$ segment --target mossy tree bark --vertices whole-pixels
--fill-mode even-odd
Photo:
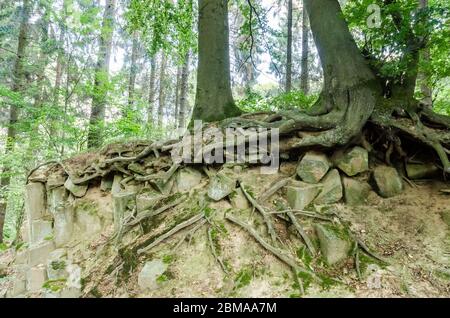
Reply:
[[[218,121],[227,118],[236,116],[240,114],[240,110],[236,107],[232,96],[230,80],[229,39],[228,12],[228,0],[199,0],[199,15],[198,30],[199,34],[198,45],[198,53],[199,59],[198,63],[196,100],[192,118],[202,120],[206,122]]]

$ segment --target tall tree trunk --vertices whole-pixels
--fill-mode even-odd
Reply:
[[[199,57],[197,73],[197,83],[196,100],[193,115],[193,119],[200,119],[207,122],[220,120],[226,118],[239,115],[241,112],[235,105],[232,95],[230,81],[229,37],[228,14],[228,0],[199,0],[198,45],[198,53]]]
[[[138,47],[138,41],[137,36],[135,33],[133,36],[132,52],[131,57],[130,73],[129,77],[128,94],[128,109],[133,109],[133,108],[135,101],[135,87],[137,72]]]
[[[180,94],[181,84],[181,80],[182,66],[177,66],[176,89],[175,87],[175,110],[174,117],[175,128],[179,127],[178,126],[179,112]]]
[[[148,125],[152,125],[153,123],[153,116],[155,100],[156,90],[155,85],[156,87],[156,56],[152,56],[150,60],[150,70],[149,83],[148,100],[148,104],[147,119]]]
[[[309,47],[309,31],[308,27],[307,20],[308,19],[306,10],[303,6],[302,15],[302,42],[301,65],[301,80],[300,87],[302,92],[306,95],[309,93],[309,67],[308,63]]]
[[[58,43],[58,53],[56,62],[55,77],[54,91],[53,98],[53,103],[57,108],[59,104],[60,91],[61,87],[62,72],[64,65],[63,66],[64,48],[65,29],[63,26],[60,31],[60,33]]]
[[[426,107],[432,108],[433,106],[432,93],[432,89],[430,85],[430,73],[427,69],[427,67],[421,68],[418,77],[420,85],[420,90],[423,97],[422,102]],[[430,61],[430,50],[428,46],[427,46],[420,51],[420,57],[422,61],[425,66],[429,65]],[[419,0],[419,9],[428,9],[428,0]]]
[[[158,127],[162,129],[163,119],[163,115],[165,104],[165,89],[164,85],[165,81],[166,63],[167,61],[165,52],[162,52],[161,59],[160,69],[159,88],[158,112]]]
[[[97,63],[95,70],[94,93],[92,99],[92,105],[90,119],[90,124],[88,136],[88,148],[99,146],[102,142],[102,124],[104,123],[107,92],[109,77],[109,68],[112,46],[112,39],[114,31],[114,15],[116,0],[107,0],[103,18],[102,28],[99,42],[99,49]]]
[[[288,0],[288,13],[287,24],[288,22],[287,29],[287,49],[286,54],[287,52],[286,63],[286,69],[285,90],[286,92],[290,92],[292,88],[292,36],[293,14],[293,2],[292,0]]]
[[[186,115],[187,105],[189,77],[189,68],[190,54],[191,53],[187,52],[185,58],[185,59],[182,70],[181,77],[180,99],[179,112],[179,117],[178,115],[179,121],[179,128],[184,129],[186,125]]]
[[[23,70],[26,49],[29,42],[28,39],[30,8],[30,0],[23,0],[22,7],[22,14],[19,33],[17,51],[13,73],[13,80],[12,91],[19,92],[23,90],[24,72],[24,68]],[[3,168],[2,175],[0,179],[0,190],[2,194],[0,198],[0,243],[3,242],[3,231],[9,190],[7,191],[9,187],[11,179],[9,166],[5,165]],[[17,132],[16,127],[18,120],[19,111],[16,105],[10,105],[8,126],[7,131],[7,138],[5,148],[5,155],[7,155],[14,149]]]

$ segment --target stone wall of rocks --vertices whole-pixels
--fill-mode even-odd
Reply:
[[[5,296],[10,297],[32,296],[43,297],[79,297],[81,293],[81,267],[73,262],[73,258],[68,253],[70,244],[76,244],[80,238],[87,239],[91,237],[85,234],[100,233],[104,225],[95,220],[96,216],[92,207],[95,203],[91,202],[91,210],[86,211],[87,200],[78,199],[86,195],[88,186],[74,186],[70,180],[58,175],[52,175],[47,178],[35,180],[26,185],[25,214],[25,219],[21,230],[21,234],[24,244],[17,250],[15,260],[13,265],[15,274],[12,285]]]

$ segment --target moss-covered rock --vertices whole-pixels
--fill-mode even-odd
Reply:
[[[431,163],[425,164],[410,164],[410,163],[406,165],[406,170],[408,178],[413,179],[420,179],[434,176],[439,170],[437,166]]]
[[[304,181],[310,183],[316,184],[323,178],[328,171],[330,167],[330,163],[326,155],[322,153],[312,151],[307,153],[302,159],[297,167],[297,173],[300,178]]]
[[[79,198],[83,197],[86,193],[88,189],[88,186],[86,185],[75,185],[72,181],[70,177],[69,177],[64,184],[64,187],[76,197]]]
[[[166,271],[168,267],[167,263],[160,259],[156,259],[145,263],[144,267],[143,267],[138,276],[138,284],[140,288],[144,291],[149,290],[153,290],[158,288],[158,284],[163,281],[162,276]]]
[[[401,178],[396,169],[392,167],[386,166],[379,166],[374,169],[373,176],[375,182],[377,187],[378,193],[383,197],[387,198],[395,196],[401,193],[403,189],[403,183]]]
[[[322,186],[320,185],[314,185],[302,182],[294,182],[291,186],[287,186],[286,189],[287,200],[291,208],[297,210],[302,210],[307,206],[314,200],[321,190]]]
[[[368,160],[368,153],[366,149],[359,147],[355,147],[344,151],[337,151],[333,156],[333,161],[336,166],[348,176],[354,176],[369,169]]]
[[[341,182],[340,175],[337,169],[333,169],[324,177],[321,183],[322,185],[322,189],[319,195],[315,198],[314,203],[319,204],[329,204],[338,202],[342,198],[343,194],[343,190]]]
[[[342,182],[343,183],[345,202],[349,205],[353,205],[353,206],[365,204],[368,196],[371,190],[371,188],[369,184],[365,182],[361,182],[352,178],[343,177]]]
[[[233,192],[236,186],[236,180],[230,176],[229,176],[223,172],[220,172],[212,178],[209,184],[208,191],[208,195],[212,200],[217,201],[221,200]]]
[[[195,169],[187,167],[188,168],[181,169],[178,171],[176,179],[176,188],[178,192],[187,192],[191,190],[199,184],[200,184],[201,180],[202,180],[202,176],[201,172],[200,172]]]
[[[352,242],[347,232],[343,229],[331,225],[327,225],[315,224],[315,230],[319,240],[321,253],[326,263],[331,266],[340,262],[344,260],[348,257],[350,252],[352,248]]]

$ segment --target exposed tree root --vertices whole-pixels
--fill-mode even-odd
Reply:
[[[246,191],[245,187],[241,182],[240,186],[244,194],[247,199],[252,205],[255,208],[260,212],[266,224],[268,232],[270,235],[273,242],[275,242],[279,239],[274,229],[273,223],[271,218],[270,217],[270,216],[260,204]]]
[[[151,243],[145,247],[142,248],[137,250],[137,254],[139,255],[147,252],[168,238],[177,233],[185,228],[190,226],[199,221],[204,217],[204,213],[200,213],[189,219],[177,225],[173,228],[167,232],[163,234],[157,238]]]
[[[225,274],[229,274],[229,273],[226,267],[221,258],[217,253],[214,242],[213,243],[212,232],[212,226],[208,227],[207,232],[208,240],[210,248],[214,257],[221,267]]]
[[[304,241],[307,247],[308,248],[312,255],[316,255],[316,251],[314,247],[314,246],[304,230],[303,229],[303,228],[297,220],[296,217],[292,211],[288,211],[287,214],[300,236]]]
[[[311,277],[316,277],[313,272],[297,264],[296,260],[286,253],[286,252],[276,248],[271,245],[264,240],[252,227],[233,216],[228,213],[225,217],[226,219],[239,226],[245,230],[260,244],[268,251],[274,255],[298,273],[299,272],[307,274],[313,276]]]
[[[172,202],[155,210],[149,210],[141,212],[137,217],[129,221],[124,224],[123,232],[125,233],[127,232],[133,227],[141,223],[148,218],[156,216],[178,205],[186,200],[188,198],[185,196],[181,196]]]

